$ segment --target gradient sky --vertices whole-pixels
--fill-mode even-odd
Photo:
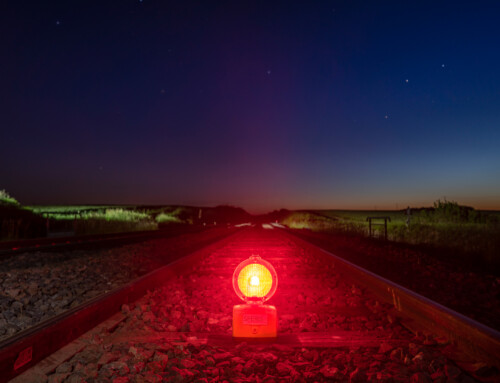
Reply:
[[[432,205],[439,197],[483,209],[500,209],[500,3],[496,1],[322,1],[318,2],[272,1],[66,1],[4,1],[0,6],[0,186],[24,204],[110,203],[141,204],[238,205],[256,213],[278,208],[397,208]]]

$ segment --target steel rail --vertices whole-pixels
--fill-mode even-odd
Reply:
[[[413,330],[424,330],[436,335],[444,337],[460,350],[469,356],[485,362],[500,369],[500,332],[478,322],[423,296],[348,261],[285,230],[281,231],[302,245],[321,252],[325,255],[325,259],[333,260],[336,268],[348,279],[365,286],[382,300],[394,306],[405,318],[405,325]]]
[[[35,327],[18,334],[0,344],[0,382],[11,379],[116,313],[124,303],[132,302],[143,296],[147,291],[163,285],[169,278],[182,274],[189,270],[199,261],[215,249],[233,241],[236,233],[214,243],[133,281],[129,284],[106,294]],[[333,262],[336,268],[346,279],[365,286],[381,300],[390,303],[400,312],[405,324],[448,338],[458,349],[481,361],[500,368],[500,334],[494,330],[375,274],[337,256],[284,230],[279,231],[301,247],[313,251],[327,262]],[[284,338],[279,341],[317,347],[322,343],[332,346],[356,341],[356,339],[330,338],[328,334],[316,334],[310,337]],[[224,344],[233,341],[226,335],[217,338],[217,334],[207,335],[198,341]],[[20,365],[24,358],[29,360],[26,364]],[[373,342],[378,342],[374,337]]]
[[[5,382],[15,377],[75,339],[107,319],[120,310],[123,305],[137,300],[149,291],[162,285],[170,278],[175,277],[188,270],[201,259],[214,249],[222,246],[241,230],[232,232],[222,239],[218,238],[213,242],[209,244],[204,243],[202,248],[188,255],[181,257],[166,265],[134,280],[128,284],[94,298],[79,306],[62,313],[17,334],[12,337],[0,342],[0,382]]]
[[[0,242],[0,257],[4,257],[28,252],[43,251],[54,251],[74,249],[97,245],[116,245],[158,238],[166,238],[178,235],[196,232],[203,230],[203,227],[181,226],[177,226],[170,229],[165,229],[146,231],[139,231],[93,235],[73,236],[69,237],[49,238],[41,238],[18,241]]]

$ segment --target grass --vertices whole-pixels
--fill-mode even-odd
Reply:
[[[107,221],[120,221],[133,222],[149,220],[153,222],[174,222],[179,223],[183,221],[178,216],[181,211],[179,208],[170,213],[165,213],[164,210],[170,210],[170,207],[151,209],[132,206],[122,206],[118,207],[114,206],[88,205],[74,205],[72,206],[35,206],[29,207],[33,212],[55,220],[72,220],[76,219],[80,220],[99,219]]]
[[[455,202],[438,200],[429,208],[412,209],[409,224],[406,210],[368,211],[330,210],[302,211],[277,211],[268,216],[293,229],[306,229],[325,232],[333,231],[351,235],[369,236],[367,216],[388,216],[388,240],[415,245],[428,245],[453,251],[470,257],[475,256],[487,263],[500,264],[500,212],[478,211],[470,207],[462,206]],[[247,222],[252,219],[244,210],[228,206],[220,206],[213,208],[206,208],[179,206],[148,206],[77,205],[61,206],[39,206],[23,207],[4,190],[0,190],[0,235],[2,239],[28,238],[47,234],[46,222],[48,218],[50,230],[73,231],[77,234],[92,234],[141,230],[154,230],[165,225],[185,223],[189,224],[207,222],[208,224],[230,222],[236,223]],[[383,237],[383,226],[375,225],[372,234],[376,237]]]
[[[163,213],[161,213],[157,215],[155,219],[157,223],[180,223],[181,221],[178,216],[171,214]]]
[[[96,205],[76,205],[22,206],[4,190],[0,190],[0,240],[25,239],[50,235],[91,234],[102,234],[106,233],[158,229],[167,225],[180,224],[228,225],[250,221],[250,215],[242,209],[230,206],[202,207],[178,206],[150,206]]]
[[[172,224],[192,223],[191,212],[188,208],[167,206],[159,207],[124,206],[103,205],[29,206],[23,207],[5,191],[0,191],[0,239],[7,240],[29,238],[35,236],[46,236],[48,232],[53,233],[64,232],[78,235],[150,230],[155,230],[162,226]]]
[[[282,219],[281,219],[280,223],[293,229],[308,229],[317,231],[321,231],[328,230],[332,228],[337,225],[337,220],[322,214],[316,214],[311,212],[303,211],[296,211],[294,212],[290,212]]]
[[[461,206],[455,202],[445,201],[436,201],[433,207],[427,208],[413,209],[408,226],[406,211],[363,211],[327,210],[291,212],[281,219],[281,223],[291,228],[308,229],[315,231],[327,232],[332,231],[365,236],[369,236],[368,216],[388,216],[392,220],[387,224],[388,239],[395,242],[417,245],[423,245],[455,252],[457,257],[475,257],[487,264],[500,265],[500,212],[478,211],[469,207]],[[384,233],[383,225],[372,226],[373,236],[378,237],[383,237]]]
[[[107,221],[118,221],[133,222],[151,220],[151,218],[149,214],[143,212],[132,210],[128,210],[121,208],[115,208],[111,209],[107,209],[104,211],[94,211],[86,212],[82,214],[82,219],[99,219]]]
[[[82,217],[87,214],[93,212],[104,212],[108,209],[116,208],[115,206],[107,205],[69,205],[65,206],[55,205],[51,205],[47,206],[26,206],[35,213],[40,214],[45,216],[49,216],[54,219],[64,220],[65,219],[73,219],[77,218]],[[133,206],[120,206],[119,209],[133,209]]]
[[[102,211],[90,211],[82,213],[80,217],[75,222],[75,234],[95,234],[132,231],[153,230],[159,229],[157,223],[152,219],[150,215],[144,212],[119,208],[113,208]]]

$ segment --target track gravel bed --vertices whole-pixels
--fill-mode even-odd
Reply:
[[[74,307],[79,305],[92,298],[121,286],[169,262],[229,233],[228,229],[219,228],[163,239],[149,240],[145,242],[98,250],[76,250],[61,252],[42,252],[21,254],[0,260],[0,340],[3,340],[21,331]]]
[[[317,233],[304,230],[294,230],[293,233],[349,261],[388,279],[437,302],[496,330],[500,330],[500,277],[492,274],[487,271],[470,270],[464,265],[458,262],[439,260],[422,251],[410,246],[388,242],[376,241],[359,237],[342,235],[333,233],[329,234]]]
[[[350,382],[474,382],[473,378],[445,356],[450,346],[430,335],[412,334],[402,326],[392,306],[381,303],[367,291],[355,284],[347,283],[336,270],[333,263],[327,263],[311,248],[305,249],[277,230],[250,229],[235,235],[235,240],[214,251],[187,274],[171,280],[162,288],[152,291],[136,303],[121,307],[124,319],[115,330],[93,336],[84,349],[59,366],[47,376],[40,376],[40,382],[200,382],[320,382],[327,381]],[[231,338],[232,306],[240,302],[232,289],[231,278],[236,265],[253,254],[259,254],[275,266],[279,280],[276,295],[268,302],[278,307],[279,335],[277,341],[268,343],[239,343]],[[298,339],[307,335],[314,341],[306,347],[293,341],[294,335]],[[315,336],[326,336],[331,341],[314,343]],[[483,375],[491,372],[479,366],[475,372]]]

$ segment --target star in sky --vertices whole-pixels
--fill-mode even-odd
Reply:
[[[10,54],[2,56],[3,78],[0,94],[0,126],[20,126],[10,132],[0,153],[0,160],[12,158],[12,167],[0,167],[0,181],[27,203],[78,201],[86,202],[189,203],[193,205],[234,203],[252,209],[314,207],[393,207],[394,203],[432,204],[442,189],[460,202],[500,209],[500,185],[491,182],[500,159],[496,143],[500,138],[497,90],[499,51],[492,49],[500,35],[500,26],[491,7],[478,7],[471,13],[468,6],[436,1],[430,14],[425,4],[393,6],[388,1],[376,6],[376,17],[366,10],[344,1],[332,23],[332,5],[319,1],[298,8],[281,1],[264,10],[253,2],[231,2],[231,7],[213,5],[209,2],[167,2],[133,0],[118,2],[72,2],[69,8],[60,1],[44,2],[44,7],[27,7],[15,1],[2,9],[4,29],[16,32],[2,35]],[[36,187],[40,176],[58,180],[61,160],[70,171],[64,188]],[[99,147],[66,157],[57,145],[92,147],[99,139]],[[108,161],[112,178],[90,177],[102,165],[95,161]],[[142,180],[114,198],[117,185],[128,184],[130,176]],[[407,145],[408,154],[401,162],[390,146]],[[376,179],[378,193],[361,190],[360,185]],[[397,34],[389,34],[395,20],[405,20]],[[361,134],[371,125],[384,131],[380,134]],[[372,148],[357,156],[350,145]],[[397,178],[404,187],[392,190],[387,186]],[[33,167],[40,150],[44,147],[44,160]],[[409,77],[402,77],[404,89],[398,79],[406,74],[416,77],[410,88]],[[336,166],[339,158],[345,158],[350,167]],[[378,115],[385,108],[395,112],[394,122],[388,113]],[[453,145],[437,144],[452,135]],[[336,145],[335,155],[326,155],[329,146]],[[417,154],[426,151],[426,162],[419,161]],[[436,160],[444,156],[448,160],[435,167]],[[488,162],[478,160],[483,152],[489,156]],[[390,175],[386,170],[387,163],[395,165]],[[445,21],[438,14],[449,14]],[[279,70],[274,75],[271,64]]]

